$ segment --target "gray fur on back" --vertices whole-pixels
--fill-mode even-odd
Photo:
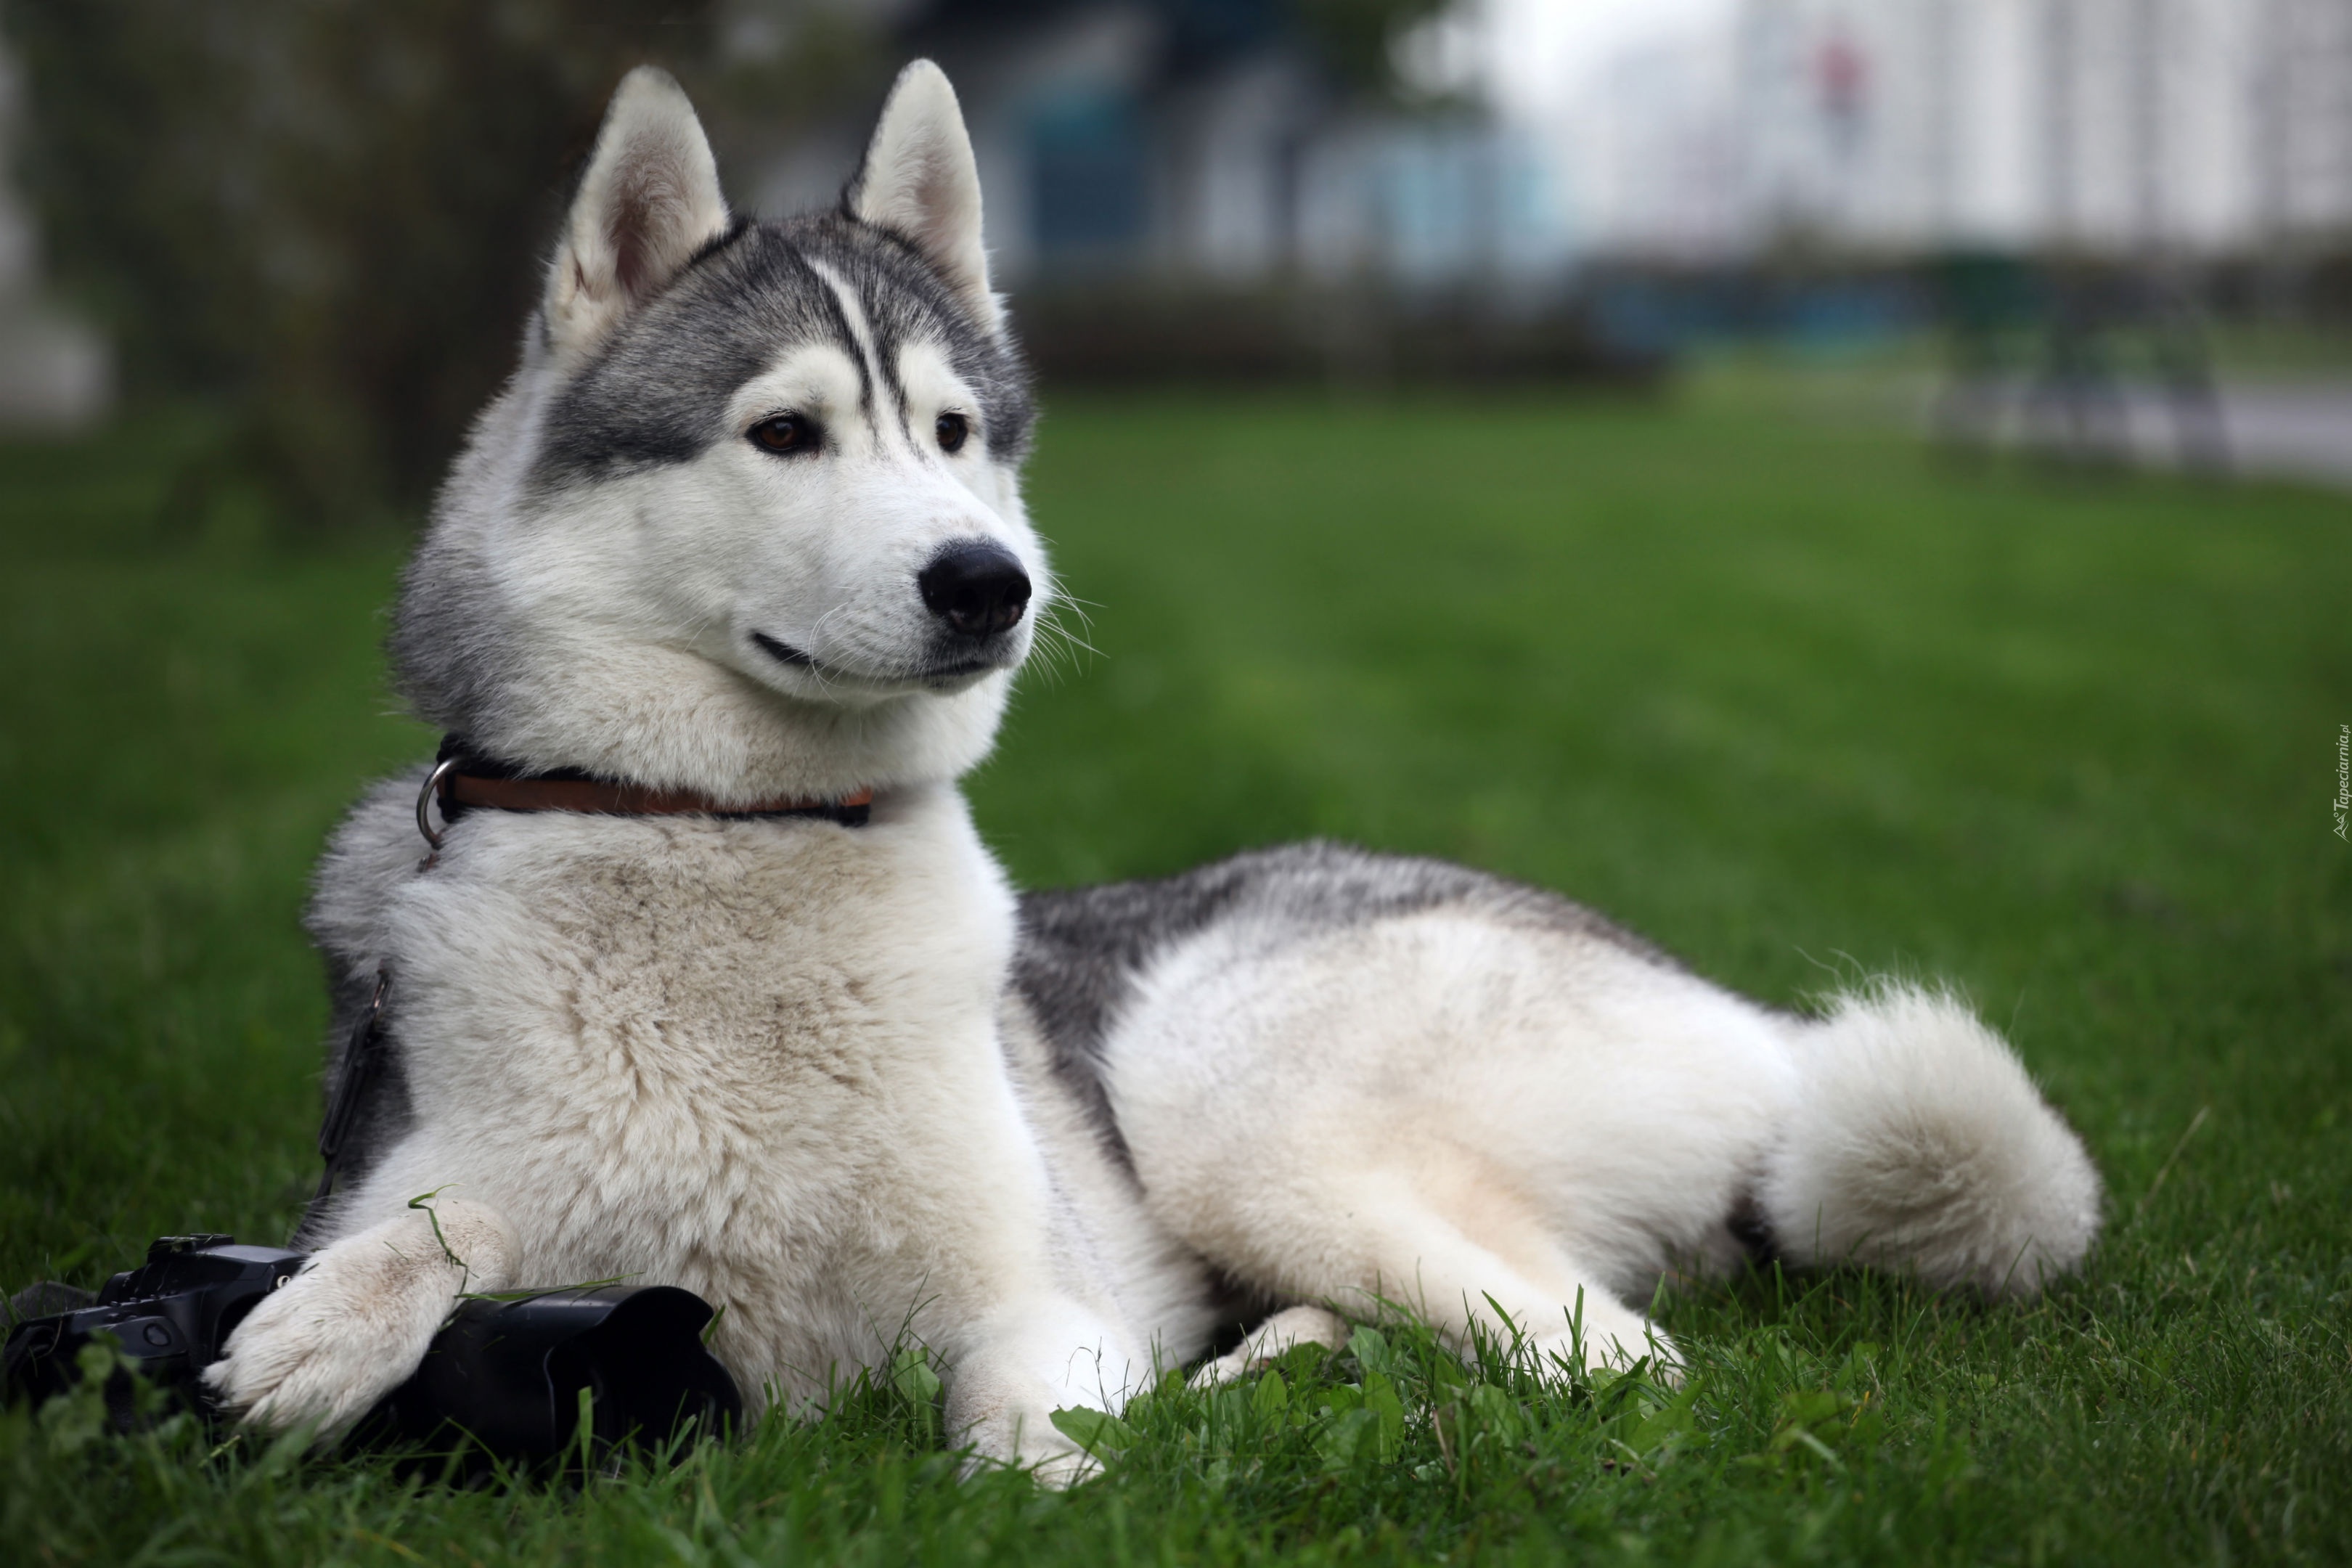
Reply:
[[[1150,965],[1184,940],[1228,921],[1248,921],[1275,942],[1300,940],[1447,905],[1461,906],[1507,923],[1528,924],[1601,941],[1661,966],[1679,967],[1669,955],[1590,910],[1543,889],[1441,860],[1377,854],[1325,840],[1245,852],[1173,877],[1027,893],[1021,900],[1021,939],[1014,960],[1013,981],[1048,1041],[1055,1072],[1093,1117],[1108,1148],[1132,1168],[1104,1082],[1105,1042]]]

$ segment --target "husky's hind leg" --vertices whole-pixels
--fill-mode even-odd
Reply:
[[[1333,1350],[1348,1342],[1349,1331],[1345,1321],[1326,1307],[1297,1304],[1276,1313],[1250,1331],[1235,1349],[1200,1366],[1189,1380],[1194,1387],[1216,1386],[1266,1369],[1300,1344],[1316,1344]]]
[[[1670,1363],[1676,1359],[1670,1342],[1638,1312],[1624,1306],[1601,1281],[1554,1247],[1522,1247],[1507,1257],[1479,1243],[1441,1213],[1404,1201],[1367,1215],[1361,1247],[1369,1270],[1359,1265],[1356,1292],[1369,1308],[1384,1300],[1412,1310],[1460,1348],[1467,1349],[1475,1331],[1524,1339],[1541,1364],[1557,1360],[1571,1367],[1625,1366],[1647,1354]]]
[[[1497,1237],[1493,1246],[1473,1237],[1402,1176],[1370,1177],[1322,1204],[1307,1204],[1305,1193],[1260,1194],[1246,1206],[1248,1233],[1231,1236],[1240,1255],[1261,1266],[1244,1274],[1279,1298],[1323,1301],[1342,1311],[1375,1317],[1389,1303],[1414,1311],[1461,1350],[1479,1332],[1523,1340],[1538,1359],[1576,1366],[1626,1365],[1647,1354],[1669,1364],[1676,1359],[1670,1341],[1531,1226],[1486,1226]],[[1496,1205],[1482,1205],[1491,1220]]]

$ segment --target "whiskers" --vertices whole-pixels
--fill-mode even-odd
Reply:
[[[1104,657],[1087,638],[1092,630],[1092,619],[1086,610],[1088,603],[1058,592],[1054,593],[1035,618],[1031,668],[1040,668],[1047,679],[1058,682],[1066,674],[1076,674],[1081,656]],[[1084,630],[1074,630],[1069,623],[1073,617]]]
[[[813,662],[807,668],[810,674],[816,681],[821,694],[829,697],[833,694],[834,685],[827,678],[824,662],[814,658],[814,649],[824,642],[827,623],[848,613],[852,607],[850,602],[845,599],[820,614],[810,628],[809,640]]]

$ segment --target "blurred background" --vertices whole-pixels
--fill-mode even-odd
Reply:
[[[2329,375],[2352,354],[2352,5],[2344,0],[426,0],[388,8],[343,0],[13,0],[0,7],[6,184],[0,190],[0,421],[16,429],[89,427],[118,406],[180,409],[182,513],[304,524],[417,514],[466,420],[506,371],[541,248],[614,80],[640,58],[669,66],[704,110],[738,203],[773,215],[833,199],[896,66],[919,52],[942,60],[963,95],[983,172],[995,261],[1048,385],[1095,382],[1320,383],[1356,387],[1510,380],[1647,387],[1730,346],[1906,368],[1885,404],[1958,443],[2026,443],[2066,456],[2352,477],[2352,398]]]

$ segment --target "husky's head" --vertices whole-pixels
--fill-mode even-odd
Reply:
[[[901,74],[840,209],[769,224],[730,217],[698,120],[671,78],[642,68],[620,85],[555,251],[516,377],[479,419],[405,583],[392,646],[404,691],[419,713],[489,754],[532,769],[571,768],[739,802],[951,778],[982,757],[1053,588],[1016,486],[1032,418],[1024,373],[987,276],[976,168],[952,89],[927,60]]]

